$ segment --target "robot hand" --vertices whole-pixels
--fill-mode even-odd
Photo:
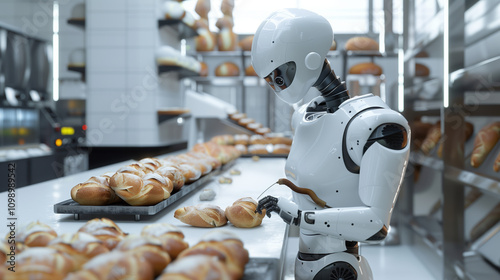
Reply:
[[[267,196],[260,200],[257,207],[256,212],[261,213],[263,209],[266,209],[266,215],[271,218],[271,212],[275,212],[279,214],[282,219],[288,224],[299,225],[300,221],[301,212],[296,204],[289,200],[280,197],[278,198],[271,196]]]

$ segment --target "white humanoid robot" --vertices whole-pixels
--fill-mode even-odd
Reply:
[[[387,235],[392,212],[408,162],[410,131],[407,121],[402,115],[392,110],[378,97],[371,94],[350,98],[344,83],[334,74],[326,57],[333,39],[332,27],[325,18],[309,11],[300,9],[286,9],[271,14],[260,26],[255,35],[252,47],[252,64],[257,74],[265,79],[279,97],[290,105],[301,101],[311,87],[316,87],[321,94],[295,112],[294,117],[295,131],[292,147],[286,163],[285,172],[287,179],[280,179],[280,183],[295,187],[292,200],[268,196],[260,200],[257,211],[277,212],[286,222],[300,227],[299,250],[295,265],[295,279],[373,279],[372,272],[366,260],[358,253],[358,242],[381,242]]]

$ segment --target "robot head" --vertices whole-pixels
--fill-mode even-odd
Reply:
[[[318,78],[326,56],[333,41],[333,31],[328,21],[323,17],[315,13],[301,9],[285,9],[273,13],[259,26],[254,37],[251,52],[252,64],[256,72],[260,77],[265,79],[279,97],[284,101],[290,104],[300,102]]]

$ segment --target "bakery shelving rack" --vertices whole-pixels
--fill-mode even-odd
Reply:
[[[413,150],[410,159],[409,173],[420,165],[438,179],[441,196],[441,219],[432,214],[424,215],[413,213],[418,206],[415,194],[416,188],[423,188],[409,176],[406,177],[401,199],[404,203],[408,236],[420,258],[439,279],[498,279],[500,275],[500,267],[480,253],[480,247],[496,236],[500,230],[498,223],[492,227],[478,241],[470,242],[464,232],[467,221],[465,198],[466,190],[477,190],[500,201],[500,176],[490,171],[491,165],[474,169],[469,164],[474,134],[467,142],[464,138],[464,125],[466,121],[487,122],[496,117],[500,117],[499,105],[492,105],[491,99],[497,99],[500,76],[500,56],[496,54],[470,63],[469,51],[475,47],[474,43],[482,44],[500,32],[500,24],[495,24],[487,28],[475,27],[476,32],[471,32],[471,25],[481,22],[485,25],[490,12],[500,9],[499,3],[492,1],[451,1],[440,6],[430,18],[426,18],[423,24],[417,26],[418,19],[429,15],[428,6],[437,6],[434,1],[404,1],[404,27],[405,115],[410,122],[423,117],[441,121],[442,140],[443,148],[442,157],[438,157],[435,152],[429,155]],[[416,55],[426,50],[433,58],[441,59],[444,66],[442,74],[442,87],[434,98],[426,99],[419,95],[419,90],[430,80],[415,78],[415,64],[419,59]],[[474,128],[476,133],[482,126]],[[497,148],[491,152],[496,155]]]
[[[185,39],[194,37],[198,35],[197,31],[191,27],[189,26],[181,20],[173,19],[159,19],[158,22],[158,28],[162,28],[166,26],[167,26],[177,31],[179,39]]]

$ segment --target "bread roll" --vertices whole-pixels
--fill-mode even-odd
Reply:
[[[474,142],[474,146],[471,157],[471,166],[476,168],[480,166],[484,161],[490,152],[496,144],[500,138],[500,122],[494,122],[482,128],[478,133],[475,138]]]
[[[415,63],[415,76],[418,77],[428,77],[430,73],[430,69],[426,66],[422,64],[419,63]]]
[[[243,144],[237,144],[234,146],[242,155],[243,153],[243,155],[248,153],[247,146]]]
[[[245,134],[238,134],[234,135],[234,144],[236,145],[240,144],[244,145],[248,145],[249,139],[249,135]]]
[[[208,25],[208,21],[202,18],[196,21],[195,25],[198,36],[195,37],[195,45],[196,51],[203,52],[210,51],[214,51],[217,43],[215,34],[212,33],[209,29]]]
[[[267,146],[263,144],[251,144],[253,145],[249,145],[247,149],[247,153],[252,154],[267,154],[270,152],[267,150]]]
[[[239,125],[242,126],[246,127],[250,124],[255,122],[255,120],[251,118],[242,118],[244,119],[240,119],[238,122]]]
[[[252,145],[258,144],[263,145],[270,144],[270,140],[267,138],[261,135],[253,135],[250,137],[249,144]]]
[[[273,144],[273,149],[272,153],[275,154],[289,154],[290,152],[291,147],[290,145],[282,144],[275,144],[274,146]]]
[[[77,231],[80,232],[89,233],[98,239],[102,241],[105,246],[110,250],[114,248],[127,234],[122,231],[112,220],[105,218],[95,218],[88,221]]]
[[[108,253],[102,254],[92,259],[83,266],[82,270],[69,274],[65,280],[95,279],[97,280],[102,279],[125,280],[131,279],[138,280],[149,280],[154,279],[154,274],[152,266],[143,258],[131,252],[113,251]]]
[[[201,18],[208,20],[208,13],[210,12],[211,8],[210,4],[210,0],[198,0],[195,7],[195,11],[200,17]]]
[[[260,135],[264,135],[271,132],[271,129],[267,127],[262,127],[264,128],[260,128],[255,131],[255,133],[259,134]]]
[[[223,153],[222,145],[209,141],[211,142],[199,143],[194,145],[192,149],[192,151],[197,152],[204,153],[213,157],[219,160],[222,164],[227,164],[230,160],[230,159],[227,154]]]
[[[74,270],[81,269],[84,263],[85,263],[97,255],[109,252],[109,249],[105,246],[103,242],[92,235],[88,233],[82,232],[76,232],[78,233],[70,234],[66,233],[59,236],[51,241],[48,245],[49,248],[52,248],[58,251],[66,254],[71,257],[74,262]]]
[[[166,19],[170,19],[181,20],[186,15],[186,11],[185,10],[180,3],[173,1],[165,1],[163,4],[163,12],[165,16]]]
[[[247,36],[241,40],[240,40],[238,44],[243,51],[251,51],[252,43],[253,43],[254,35],[251,35]]]
[[[57,233],[48,225],[38,221],[32,222],[18,229],[16,237],[16,243],[22,243],[29,247],[42,247],[47,245],[51,241],[57,237]]]
[[[184,235],[179,228],[174,226],[167,223],[154,223],[156,224],[151,224],[144,227],[141,232],[141,236],[146,236],[158,238],[162,244],[163,249],[169,254],[172,259],[175,259],[181,252],[189,247],[189,245],[184,239]]]
[[[265,135],[264,135],[270,144],[280,144],[291,145],[292,143],[292,139],[288,137],[281,133],[269,133]]]
[[[210,139],[211,142],[214,142],[220,145],[233,145],[234,143],[234,136],[229,134],[224,134],[226,135],[219,135],[215,136]]]
[[[209,73],[208,65],[204,62],[200,62],[201,68],[199,75],[202,77],[207,77]]]
[[[188,206],[181,208],[177,209],[174,214],[174,217],[178,219],[182,222],[196,227],[218,227],[223,226],[227,224],[227,218],[226,218],[223,210],[219,207],[214,205],[206,204],[199,204],[195,206]]]
[[[29,280],[33,279],[62,280],[74,269],[74,264],[72,259],[64,253],[61,253],[52,248],[40,247],[29,248],[20,253],[16,258],[15,272],[10,272],[6,273],[5,280]]]
[[[167,252],[164,249],[160,240],[155,237],[134,235],[130,235],[125,238],[116,246],[114,250],[122,251],[131,253],[141,258],[142,258],[152,266],[155,277],[156,276],[160,275],[167,265],[171,262],[171,258]]]
[[[216,67],[215,72],[215,76],[222,77],[239,76],[240,73],[239,68],[235,63],[231,62],[224,62],[222,63]]]
[[[372,62],[367,62],[365,63],[360,63],[353,66],[349,69],[349,74],[367,74],[372,75],[379,76],[383,74],[383,71],[381,67],[376,64]]]
[[[234,7],[234,0],[222,0],[221,5],[221,9],[222,13],[226,16],[232,17],[232,15]]]
[[[357,51],[378,51],[379,49],[379,44],[374,40],[370,38],[362,36],[357,36],[351,38],[346,42],[345,47],[346,50]]]
[[[124,200],[128,204],[137,206],[144,205],[152,205],[156,204],[170,196],[169,190],[173,190],[173,183],[167,177],[163,177],[156,173],[147,174],[142,178],[133,174],[117,172],[110,178],[110,186],[120,198]]]
[[[440,121],[439,121],[431,127],[428,132],[425,139],[423,141],[421,147],[422,152],[427,156],[430,152],[437,144],[441,138],[441,128]]]
[[[264,211],[260,214],[256,212],[257,207],[258,203],[253,199],[249,197],[239,199],[234,202],[232,206],[226,207],[225,214],[228,220],[235,226],[241,228],[251,228],[256,227],[260,225],[265,215]]]
[[[79,184],[73,187],[71,191],[71,197],[73,200],[81,205],[107,205],[115,203],[122,200],[117,196],[113,190],[109,185],[110,177],[106,175],[101,176],[94,176],[89,179],[85,182]]]
[[[171,163],[172,164],[167,164],[163,165],[155,171],[158,174],[169,179],[172,183],[172,188],[173,188],[171,192],[177,191],[184,186],[186,179],[181,169],[177,164]]]
[[[256,72],[255,71],[255,70],[252,65],[249,65],[249,66],[245,68],[245,76],[258,76]]]
[[[157,280],[232,280],[232,279],[227,267],[216,257],[207,255],[191,255],[175,261],[168,266]]]
[[[248,252],[244,247],[240,239],[230,232],[218,230],[214,230],[205,235],[200,242],[182,252],[178,257],[179,260],[189,256],[198,255],[202,255],[215,256],[227,267],[232,279],[239,279],[243,276],[246,263],[249,261],[249,256]]]
[[[140,160],[139,163],[143,164],[150,172],[153,172],[163,165],[162,164],[160,160],[156,158],[144,158]]]

